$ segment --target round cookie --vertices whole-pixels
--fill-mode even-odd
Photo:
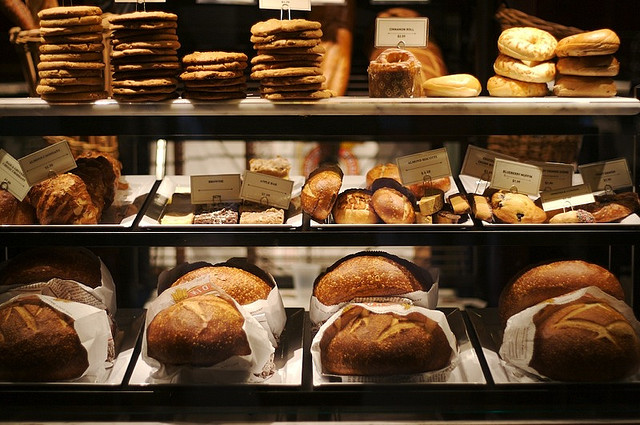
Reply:
[[[323,83],[315,83],[313,84],[286,85],[278,86],[267,86],[261,85],[260,92],[267,94],[284,92],[291,91],[295,92],[308,91],[315,91],[323,89]]]
[[[102,53],[98,52],[85,52],[83,53],[63,53],[41,54],[39,58],[41,62],[62,61],[78,61],[82,62],[87,61],[101,61],[103,57]]]
[[[230,63],[212,64],[189,65],[184,68],[185,72],[204,71],[235,71],[242,70],[246,69],[248,65],[247,62],[228,62]]]
[[[246,98],[246,94],[244,91],[240,92],[221,93],[217,93],[197,91],[188,91],[183,94],[183,98],[187,99],[200,100],[222,100],[241,99]]]
[[[181,45],[178,41],[172,40],[159,40],[155,41],[140,41],[126,42],[115,44],[113,44],[113,49],[117,51],[133,49],[168,49],[175,50],[179,49]]]
[[[332,91],[325,89],[323,90],[312,91],[292,92],[268,93],[262,93],[260,97],[270,100],[313,100],[324,99],[332,97]]]
[[[45,37],[52,36],[59,36],[72,34],[91,33],[102,33],[103,29],[99,23],[98,25],[82,25],[66,27],[41,27],[40,32],[41,36]]]
[[[294,61],[301,61],[322,62],[322,54],[295,54],[297,55],[278,54],[276,51],[271,54],[263,54],[255,56],[251,60],[251,64],[256,65],[256,64],[277,62]]]
[[[321,63],[320,61],[285,61],[281,62],[275,62],[269,63],[257,64],[252,67],[252,72],[265,70],[280,69],[298,67],[319,67]]]
[[[145,93],[125,94],[113,93],[113,94],[113,98],[120,102],[130,102],[134,103],[141,102],[152,102],[170,100],[178,98],[178,92],[166,93]]]
[[[250,30],[251,34],[262,37],[281,32],[289,32],[321,29],[321,23],[316,21],[311,21],[304,19],[294,19],[286,20],[270,19],[268,20],[259,22],[253,25]]]
[[[177,69],[154,69],[150,70],[124,71],[114,71],[111,75],[113,80],[125,80],[132,79],[136,80],[150,78],[175,77],[177,73]]]
[[[136,21],[158,20],[159,21],[177,21],[177,15],[173,13],[160,11],[137,11],[135,12],[131,12],[114,16],[110,18],[110,23],[122,23]]]
[[[180,70],[180,65],[177,61],[173,62],[161,61],[152,61],[150,62],[143,62],[131,63],[129,62],[121,64],[112,64],[112,68],[114,72],[136,72],[156,70]]]
[[[133,56],[126,56],[115,58],[111,57],[111,63],[113,67],[117,66],[131,64],[156,63],[175,63],[178,68],[180,66],[177,55],[135,55]]]
[[[212,51],[203,52],[198,51],[185,55],[182,59],[183,63],[191,65],[192,64],[219,64],[235,62],[246,62],[248,58],[245,53],[234,52]]]
[[[114,87],[112,90],[114,95],[128,95],[151,94],[167,94],[175,92],[176,86],[158,86],[156,87]]]
[[[126,29],[114,30],[111,35],[114,44],[119,40],[125,40],[129,41],[134,40],[140,41],[149,40],[172,39],[178,40],[176,28],[170,29],[146,30],[130,30]]]
[[[40,95],[59,94],[64,94],[86,92],[94,92],[103,91],[104,89],[103,85],[74,85],[58,86],[38,85],[36,88],[36,93]]]
[[[300,31],[290,32],[285,32],[277,33],[270,35],[262,37],[253,35],[249,38],[252,43],[268,43],[285,38],[294,39],[319,39],[322,37],[323,33],[321,29],[315,30]]]
[[[196,71],[194,72],[185,72],[180,75],[181,79],[186,81],[193,80],[218,79],[224,79],[237,78],[243,75],[243,71]]]
[[[38,12],[38,16],[40,20],[53,19],[62,19],[80,16],[101,15],[102,11],[100,7],[96,6],[60,6],[58,7],[54,7],[43,9]]]
[[[42,62],[38,63],[37,68],[39,70],[73,69],[82,69],[86,70],[95,69],[101,69],[105,68],[105,64],[100,62],[94,62],[90,61],[84,62],[60,61],[52,61],[50,62]]]
[[[244,92],[247,88],[247,84],[233,84],[231,85],[205,86],[193,86],[185,85],[186,91],[191,92],[200,92],[221,93],[236,92],[240,91]]]
[[[111,58],[116,60],[121,58],[133,56],[145,56],[149,55],[166,56],[177,55],[177,50],[173,49],[165,49],[143,48],[134,48],[136,49],[117,50],[111,51]]]
[[[113,87],[124,88],[143,88],[166,87],[174,87],[178,84],[178,80],[174,78],[150,78],[152,79],[130,80],[121,80],[113,82]]]
[[[254,44],[253,46],[255,50],[276,50],[286,48],[305,48],[314,47],[320,44],[320,39],[281,39],[268,43],[264,43]]]
[[[97,77],[61,77],[59,78],[40,78],[39,84],[46,86],[54,86],[77,85],[104,85],[104,79]]]
[[[92,92],[66,93],[58,94],[53,93],[49,94],[42,94],[41,97],[44,100],[50,102],[66,103],[75,102],[94,101],[107,98],[109,94],[105,91],[94,91]]]
[[[90,77],[102,77],[103,73],[103,69],[53,69],[51,70],[42,70],[38,71],[39,78],[67,78]]]
[[[290,77],[266,78],[261,79],[260,84],[264,86],[271,86],[292,85],[307,84],[322,83],[326,81],[326,77],[323,75],[312,75],[314,76]]]
[[[86,16],[79,16],[67,18],[49,19],[44,19],[40,20],[40,27],[60,27],[94,25],[101,24],[103,18],[99,15],[88,15]]]
[[[209,88],[218,87],[232,86],[240,84],[246,85],[246,77],[243,76],[241,77],[225,79],[217,79],[195,80],[184,80],[185,87],[198,89],[200,87],[205,87]]]
[[[67,52],[100,52],[104,50],[104,45],[101,43],[80,43],[58,44],[50,44],[46,43],[39,46],[39,52],[42,54],[56,53]]]
[[[79,34],[71,34],[59,36],[43,36],[41,37],[44,43],[51,44],[68,44],[97,43],[102,43],[103,39],[102,33],[83,33]]]
[[[277,69],[265,70],[252,72],[250,76],[254,79],[258,80],[264,78],[291,77],[298,76],[305,76],[322,75],[322,69],[319,67],[290,67],[292,68]]]
[[[320,44],[312,47],[283,47],[276,49],[257,49],[257,55],[278,54],[286,55],[317,54],[324,54],[327,50]]]
[[[112,24],[111,29],[116,31],[121,30],[147,30],[170,29],[177,29],[177,23],[172,21],[141,21],[137,22],[133,21],[119,24]]]

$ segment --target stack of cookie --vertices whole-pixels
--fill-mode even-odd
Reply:
[[[241,99],[246,97],[246,90],[247,86],[244,71],[247,67],[247,56],[243,53],[215,51],[208,51],[204,52],[194,52],[186,55],[182,58],[183,72],[180,77],[184,85],[183,97],[188,99],[201,100],[212,100]]]
[[[54,7],[41,10],[38,14],[41,26],[40,61],[37,66],[39,79],[36,91],[47,102],[74,102],[91,101],[106,98],[104,71],[102,12],[100,8],[95,6],[71,6],[69,7]]]
[[[180,46],[177,34],[177,14],[160,11],[138,11],[115,16],[110,19],[112,51],[110,57],[111,61],[113,98],[119,101],[130,102],[161,101],[178,97],[178,79],[180,72],[180,64],[177,51]]]
[[[251,40],[258,55],[252,58],[251,79],[259,81],[260,96],[270,100],[313,100],[331,97],[333,93],[325,88],[326,79],[322,73],[321,64],[324,52],[321,42],[322,30],[319,22],[302,19],[283,20],[271,19],[266,21],[258,22],[251,27]]]

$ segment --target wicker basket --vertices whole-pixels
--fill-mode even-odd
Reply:
[[[582,135],[490,135],[487,141],[487,148],[494,151],[510,155],[517,158],[521,161],[525,161],[529,160],[547,162],[556,162],[570,164],[576,163],[582,142]]]
[[[495,17],[503,31],[506,29],[513,27],[533,27],[544,30],[550,33],[559,40],[565,37],[586,31],[575,27],[566,26],[551,22],[546,21],[534,16],[529,15],[519,10],[507,7],[503,4],[501,4],[496,12]]]
[[[50,145],[62,141],[67,141],[71,150],[72,154],[76,157],[85,152],[98,152],[108,154],[117,159],[119,157],[118,142],[117,136],[86,136],[84,139],[76,136],[46,136],[45,139]]]

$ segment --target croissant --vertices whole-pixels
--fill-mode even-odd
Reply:
[[[28,195],[29,201],[36,210],[36,216],[40,224],[97,224],[99,220],[99,209],[93,202],[86,185],[79,176],[69,173],[64,173],[48,179],[33,186]]]

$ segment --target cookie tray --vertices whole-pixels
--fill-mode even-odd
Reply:
[[[481,365],[474,348],[470,340],[468,331],[464,319],[462,311],[456,308],[442,308],[437,309],[445,313],[449,325],[457,340],[459,353],[458,363],[451,372],[446,382],[403,382],[400,380],[391,382],[387,381],[383,382],[376,382],[366,379],[346,382],[333,377],[324,376],[316,368],[312,366],[313,374],[313,383],[314,387],[339,387],[347,385],[384,385],[387,383],[394,385],[437,385],[460,384],[486,384],[487,382]]]
[[[251,383],[223,384],[226,385],[246,385],[269,386],[285,386],[289,387],[302,385],[303,333],[305,311],[301,308],[286,308],[287,320],[279,345],[276,349],[274,361],[276,368],[275,374],[263,382]],[[149,377],[152,369],[139,355],[135,361],[134,369],[128,382],[130,386],[138,386],[143,387],[161,385],[202,385],[207,383],[202,381],[196,382],[182,381],[165,384],[149,383]]]

